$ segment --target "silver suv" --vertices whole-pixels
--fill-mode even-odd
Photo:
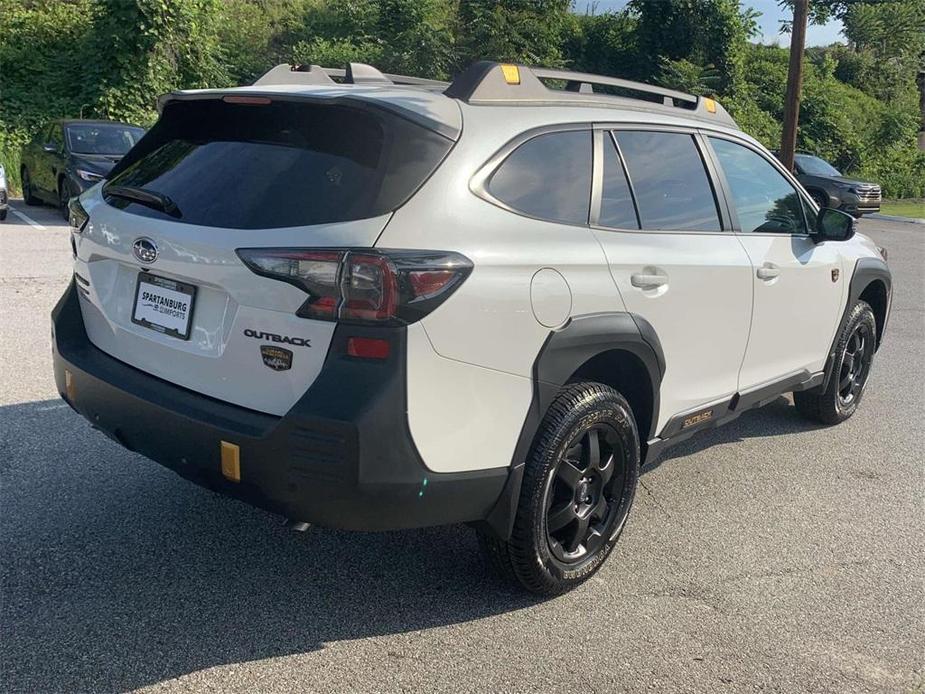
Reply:
[[[474,526],[491,561],[507,576],[541,595],[562,592],[596,572],[624,528],[642,465],[669,445],[792,390],[798,411],[829,424],[851,417],[861,399],[890,312],[891,280],[883,252],[854,230],[852,218],[837,210],[819,209],[796,181],[713,100],[606,77],[483,61],[449,84],[392,75],[356,63],[345,70],[275,68],[249,88],[176,92],[160,98],[160,120],[102,181],[70,204],[75,278],[54,312],[54,365],[59,392],[71,406],[113,439],[193,480],[303,523],[358,530],[394,529],[463,522]]]

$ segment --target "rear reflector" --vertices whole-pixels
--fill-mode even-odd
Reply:
[[[237,482],[241,482],[240,465],[240,451],[239,446],[225,441],[220,441],[221,461],[221,468],[223,476],[230,481]]]
[[[72,404],[76,404],[76,385],[72,374],[69,370],[65,370],[65,392],[68,399]]]
[[[347,352],[348,356],[370,359],[378,359],[382,360],[387,359],[390,353],[390,343],[387,339],[359,337],[349,337],[347,343]]]

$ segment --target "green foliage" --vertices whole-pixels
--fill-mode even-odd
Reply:
[[[669,88],[696,95],[716,95],[721,80],[719,72],[712,64],[702,66],[685,59],[672,60],[662,56],[660,60],[661,70],[658,77],[659,84]]]
[[[702,66],[710,66],[716,69],[716,85],[720,92],[733,93],[741,86],[743,75],[742,66],[748,38],[755,30],[755,18],[752,12],[743,13],[737,0],[713,0],[706,2],[699,0],[630,0],[629,10],[638,16],[637,45],[641,55],[654,57],[645,76],[657,80],[661,67],[658,62],[659,56],[674,61],[683,59]]]
[[[779,144],[788,65],[786,49],[748,43],[757,33],[756,13],[741,6],[739,0],[632,0],[622,12],[573,14],[571,0],[0,0],[0,158],[16,186],[19,149],[42,123],[57,117],[106,117],[151,124],[157,95],[174,89],[248,84],[272,66],[283,62],[340,65],[353,61],[374,63],[383,71],[447,79],[475,60],[488,59],[554,66],[648,81],[691,93],[716,95],[745,131],[773,149]],[[919,112],[915,74],[925,55],[925,2],[915,0],[866,1],[812,0],[813,19],[835,15],[843,21],[849,44],[807,50],[798,145],[831,160],[840,169],[880,181],[887,195],[925,195],[925,157],[914,144]]]
[[[636,46],[637,19],[628,13],[621,12],[596,15],[588,14],[575,17],[565,37],[564,48],[566,63],[572,67],[594,73],[612,75],[632,79],[640,76],[643,71]]]
[[[87,37],[88,51],[84,63],[84,94],[93,115],[105,118],[147,124],[154,120],[154,97],[174,89],[229,85],[230,79],[221,62],[216,27],[219,0],[111,0],[96,15]]]
[[[569,13],[572,0],[459,0],[457,26],[458,35],[456,69],[461,70],[476,60],[488,59],[532,65],[559,66],[564,65],[563,41],[571,29],[573,21]]]

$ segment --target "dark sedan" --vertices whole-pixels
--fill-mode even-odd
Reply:
[[[44,202],[59,206],[63,215],[67,218],[67,201],[101,180],[143,135],[145,130],[138,126],[111,121],[89,120],[59,120],[41,129],[36,137],[23,148],[21,158],[21,178],[24,201],[30,205],[38,205]]]

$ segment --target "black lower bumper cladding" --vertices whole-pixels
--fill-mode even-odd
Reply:
[[[459,473],[433,473],[425,467],[412,441],[407,420],[405,329],[337,326],[323,371],[302,398],[281,418],[220,402],[166,382],[116,360],[92,345],[85,330],[73,280],[52,313],[54,370],[59,393],[78,413],[120,444],[158,462],[194,482],[296,520],[350,530],[385,530],[482,521],[489,517],[505,490],[510,467]],[[388,337],[392,345],[390,357],[379,362],[346,356],[347,336]],[[221,441],[240,447],[240,482],[229,481],[221,473]]]

